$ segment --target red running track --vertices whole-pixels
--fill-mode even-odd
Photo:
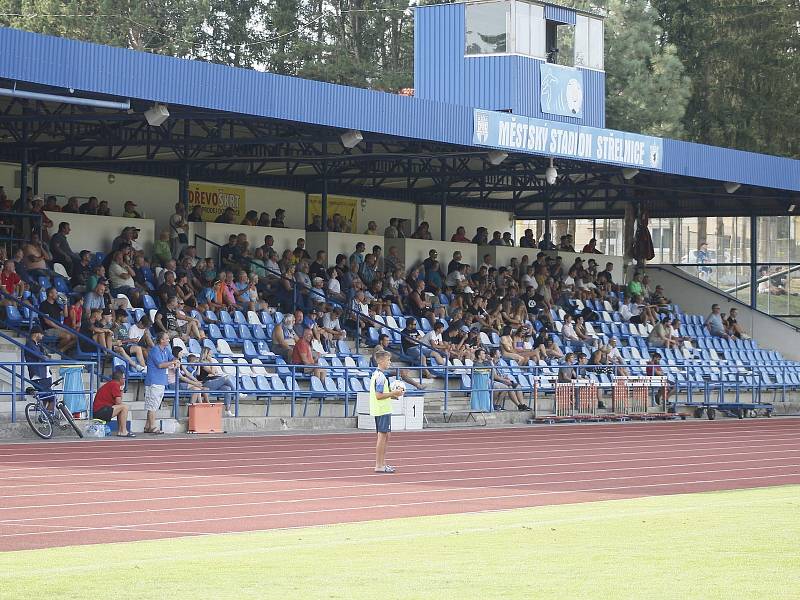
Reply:
[[[368,433],[248,437],[115,440],[0,445],[0,551],[226,533],[424,515],[432,515],[728,489],[800,484],[800,419],[742,420],[738,421],[649,423],[410,432],[394,434],[389,447],[390,462],[398,467],[396,475],[374,475],[374,436]]]

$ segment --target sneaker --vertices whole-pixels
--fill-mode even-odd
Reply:
[[[502,406],[498,405],[494,405],[493,408],[493,410],[498,412],[503,411],[504,411],[504,408]]]
[[[225,410],[224,413],[226,417],[235,417],[235,415],[233,411],[229,410]]]
[[[245,393],[240,393],[239,395],[239,399],[242,400],[246,399],[249,396]]]
[[[517,406],[519,412],[520,411],[531,411],[531,408],[528,406],[524,404],[521,404]]]
[[[146,367],[142,365],[138,364],[134,364],[134,368],[137,372],[141,373],[145,371],[146,369]]]

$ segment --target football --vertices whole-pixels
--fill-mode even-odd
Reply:
[[[403,396],[404,395],[406,390],[406,385],[403,381],[397,380],[396,380],[391,383],[390,389],[393,391],[397,391],[398,390],[402,391]]]

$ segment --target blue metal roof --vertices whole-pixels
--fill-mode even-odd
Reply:
[[[473,108],[426,99],[414,98],[189,60],[175,58],[47,36],[0,27],[0,78],[83,92],[222,111],[238,114],[369,132],[473,147]],[[800,191],[800,161],[673,140],[664,140],[664,173],[796,191]]]

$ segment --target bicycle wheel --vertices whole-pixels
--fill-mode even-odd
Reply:
[[[25,408],[25,413],[26,419],[31,428],[36,435],[43,439],[49,439],[52,437],[53,431],[52,423],[44,411],[38,410],[38,405],[35,403],[28,403]]]
[[[58,408],[66,420],[71,426],[80,439],[84,437],[83,432],[78,426],[69,410],[62,401],[58,403]]]

